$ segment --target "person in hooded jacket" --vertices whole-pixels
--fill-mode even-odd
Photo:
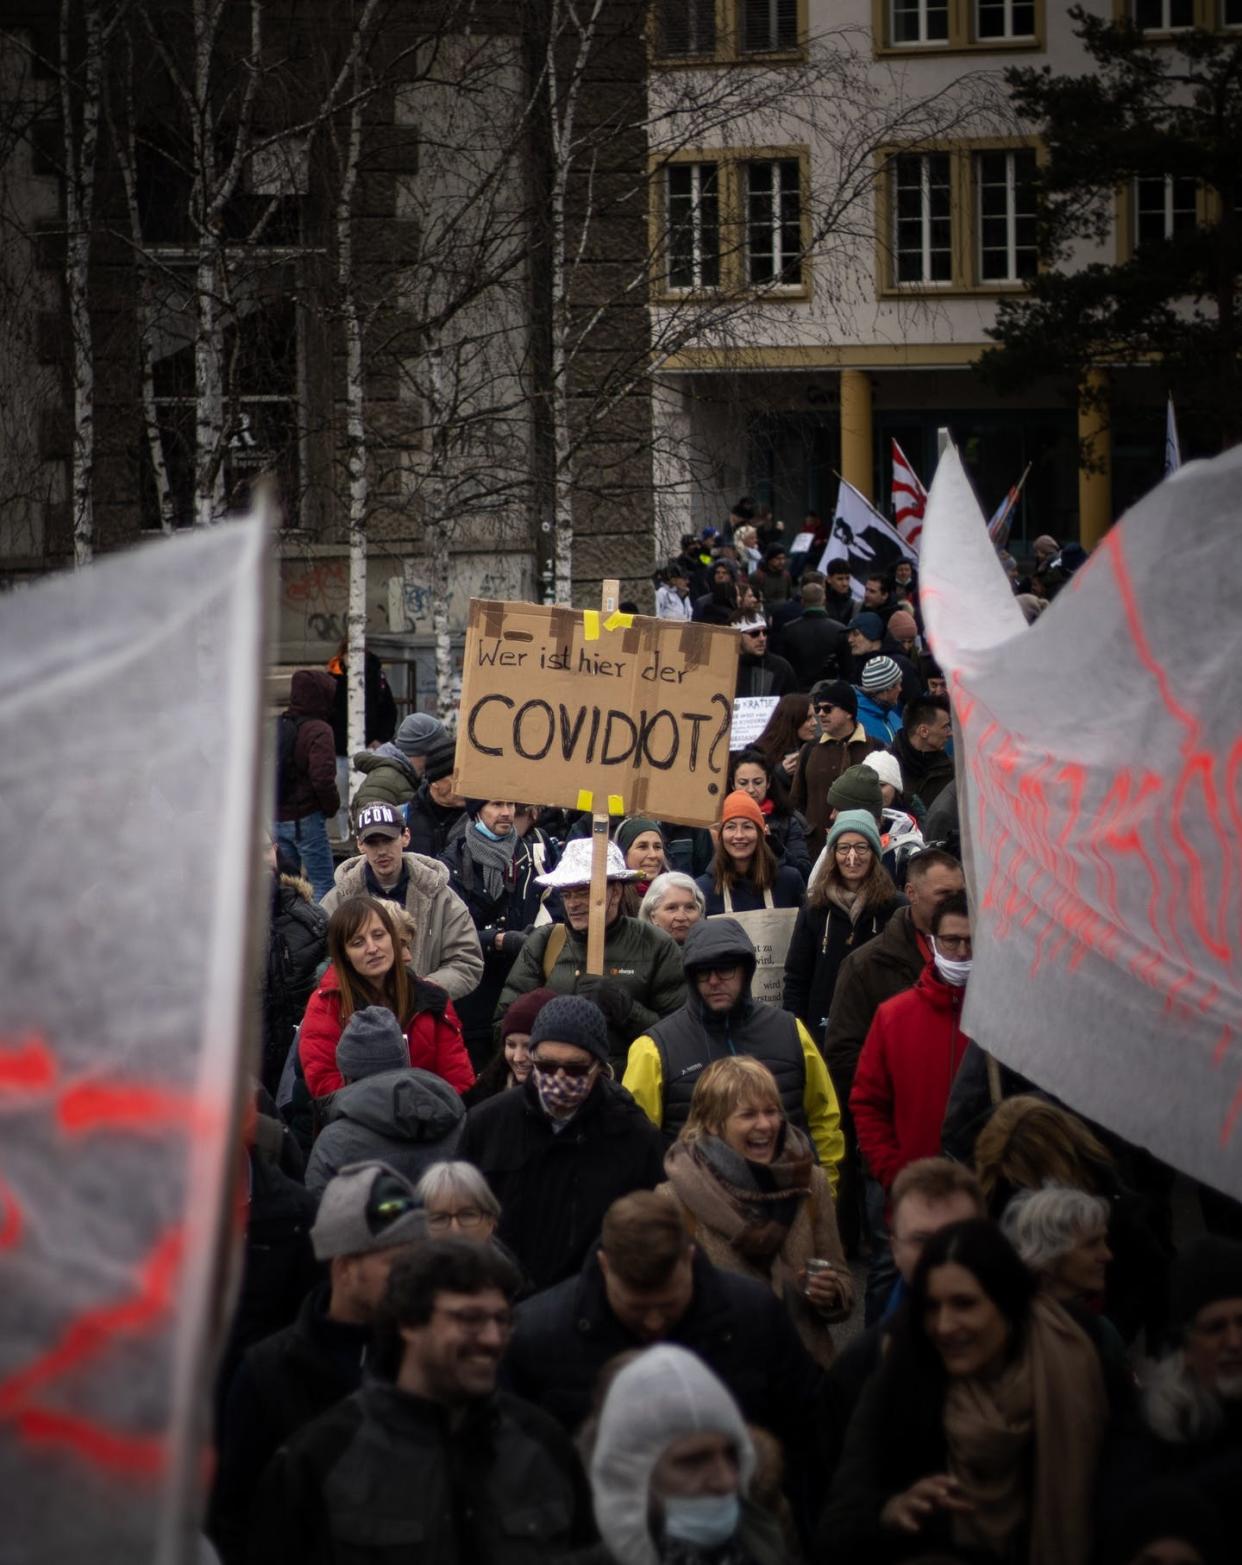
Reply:
[[[290,722],[296,725],[288,755],[288,766],[279,764],[284,747],[278,744],[278,772],[274,836],[297,856],[306,871],[317,899],[322,899],[332,886],[333,861],[326,820],[340,809],[335,746],[331,724],[336,684],[331,673],[300,669],[292,675],[289,704],[280,721],[282,729]]]
[[[467,1045],[476,1070],[482,1069],[493,1055],[493,1018],[498,996],[540,910],[543,893],[536,881],[537,866],[526,840],[516,832],[516,802],[470,798],[439,859],[449,870],[449,887],[465,905],[476,928],[483,957],[483,974],[476,987],[456,1003]]]
[[[454,829],[460,823],[465,807],[465,799],[453,791],[453,773],[455,762],[455,741],[447,732],[432,741],[424,756],[421,781],[415,793],[404,807],[404,822],[409,834],[409,848],[416,853],[433,859],[443,852]]]
[[[456,1155],[480,1168],[502,1208],[497,1237],[513,1251],[536,1289],[546,1288],[579,1270],[612,1201],[636,1189],[652,1189],[663,1178],[663,1141],[631,1097],[610,1076],[608,1027],[601,1009],[585,997],[561,994],[540,1008],[528,1039],[532,1070],[524,1085],[491,1098],[469,1110]]]
[[[808,1135],[834,1190],[844,1146],[840,1126],[840,1109],[824,1062],[805,1027],[787,1012],[753,998],[750,989],[756,965],[755,947],[737,920],[721,916],[700,922],[690,931],[683,949],[689,996],[684,1006],[632,1042],[622,1083],[670,1143],[687,1123],[696,1082],[712,1061],[738,1053],[752,1056],[765,1065],[775,1078],[787,1116],[796,1127]]]
[[[272,874],[268,949],[263,991],[263,1030],[261,1080],[268,1093],[275,1094],[295,1032],[315,984],[318,970],[325,958],[328,916],[315,900],[311,884],[299,874],[296,856],[272,843],[266,858]]]
[[[755,1446],[735,1400],[725,1386],[695,1354],[671,1343],[648,1348],[619,1370],[605,1395],[589,1457],[594,1512],[602,1542],[582,1555],[578,1565],[685,1565],[709,1559],[723,1565],[783,1565],[789,1556],[777,1521],[749,1498],[756,1467]]]
[[[409,1065],[409,1045],[394,1014],[381,1006],[365,1006],[353,1013],[337,1044],[336,1063],[344,1085],[334,1094],[326,1112],[327,1123],[316,1140],[306,1170],[306,1188],[317,1196],[340,1170],[359,1161],[382,1161],[414,1184],[432,1163],[451,1158],[466,1114],[460,1095],[441,1076]]]
[[[379,800],[401,808],[411,800],[421,784],[422,779],[411,758],[394,742],[388,741],[373,750],[367,749],[355,753],[352,766],[365,776],[351,802],[351,809],[356,813],[370,803]]]

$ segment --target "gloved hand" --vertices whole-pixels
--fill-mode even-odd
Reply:
[[[602,1011],[611,1031],[623,1033],[632,1013],[634,1003],[632,994],[616,981],[588,973],[579,978],[575,988],[577,993],[592,1000]]]

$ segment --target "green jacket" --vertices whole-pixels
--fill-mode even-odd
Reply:
[[[364,773],[364,779],[351,802],[351,810],[355,819],[361,809],[372,803],[383,802],[400,809],[413,797],[419,786],[420,779],[407,758],[395,745],[388,743],[375,750],[362,750],[353,756],[353,768]]]
[[[685,1003],[686,991],[680,946],[656,926],[622,915],[606,933],[603,980],[586,973],[586,941],[567,926],[551,925],[538,927],[528,937],[506,980],[495,1012],[499,1039],[499,1022],[509,1004],[519,996],[542,986],[561,994],[579,993],[587,996],[602,981],[630,996],[632,1004],[626,1016],[613,1015],[614,1007],[606,1003],[605,1012],[609,1019],[609,1051],[620,1076],[631,1042]],[[544,974],[544,955],[554,929],[565,928],[565,940],[548,975]]]

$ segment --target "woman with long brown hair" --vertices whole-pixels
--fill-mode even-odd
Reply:
[[[874,819],[866,810],[841,811],[829,832],[823,862],[813,876],[787,951],[782,1006],[800,1018],[822,1050],[839,967],[846,956],[881,932],[895,911],[906,904],[882,863],[880,838]]]
[[[803,745],[817,737],[818,726],[811,708],[811,698],[808,692],[790,692],[781,697],[753,747],[762,753],[777,776],[776,788],[782,793],[782,803]]]
[[[796,870],[778,863],[767,841],[767,823],[759,807],[750,795],[740,790],[729,794],[723,803],[712,867],[695,882],[705,895],[707,916],[723,913],[756,911],[763,908],[796,908],[802,904],[804,892],[803,880]]]
[[[475,1080],[454,1006],[444,991],[421,978],[402,961],[402,936],[385,901],[366,896],[346,897],[333,911],[327,931],[329,966],[309,1000],[299,1033],[298,1052],[308,1089],[316,1099],[333,1093],[343,1084],[336,1062],[336,1048],[345,1026],[354,1012],[368,1006],[382,1006],[396,1015],[409,1042],[410,1064],[439,1075],[459,1092],[464,1092]]]

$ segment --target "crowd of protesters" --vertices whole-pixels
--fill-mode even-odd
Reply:
[[[498,1565],[562,1558],[599,1565],[863,1565],[894,1560],[990,1565],[1216,1565],[1228,1559],[1242,1462],[1242,1211],[1223,1195],[1187,1183],[1000,1063],[960,1025],[973,961],[973,920],[960,861],[951,711],[942,674],[924,643],[915,568],[871,576],[856,604],[847,559],[800,571],[771,520],[740,500],[726,529],[688,537],[656,584],[659,615],[732,627],[741,639],[737,695],[778,698],[758,742],[733,754],[717,825],[701,831],[638,815],[615,823],[608,848],[603,975],[588,972],[590,822],[538,802],[465,798],[453,792],[453,736],[424,713],[397,721],[377,666],[366,673],[377,711],[348,813],[357,852],[333,864],[325,826],[344,805],[333,720],[343,668],[296,674],[277,742],[279,799],[269,859],[272,910],[242,1293],[219,1376],[209,1538],[226,1565]],[[1033,620],[1081,561],[1081,551],[1039,538],[1028,574],[1006,556],[1006,571]],[[756,931],[783,922],[788,949],[774,970]]]

